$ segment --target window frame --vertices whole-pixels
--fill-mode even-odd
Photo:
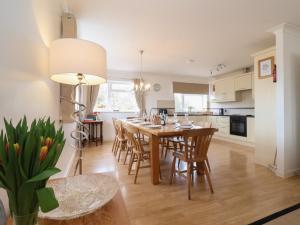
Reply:
[[[107,93],[108,105],[112,106],[112,101],[111,101],[113,94],[113,92],[118,93],[128,93],[133,91],[118,89],[113,89],[112,86],[115,83],[132,83],[133,85],[133,81],[132,80],[112,79],[108,79],[106,83],[107,85]],[[139,113],[139,110],[137,104],[136,102],[136,109],[134,110],[119,110],[107,109],[107,105],[105,109],[101,110],[102,109],[95,106],[94,108],[94,112],[105,113]],[[135,100],[134,92],[133,94],[134,100]],[[100,91],[101,86],[100,84],[99,93]],[[98,96],[97,97],[98,99]]]
[[[200,110],[205,111],[209,108],[209,96],[205,94],[194,94],[178,93],[174,93],[175,108],[175,112],[178,113],[184,112],[185,113],[191,113],[189,112],[193,113],[193,112],[195,113],[200,112],[202,111]],[[185,96],[189,96],[187,95],[198,95],[202,97],[203,99],[205,95],[206,97],[206,108],[202,107],[202,109],[194,111],[192,109],[191,111],[187,109],[188,110],[183,110],[185,109],[184,105],[185,107]],[[180,94],[182,96],[180,96],[182,104],[181,105],[182,111],[178,111],[176,107],[176,100],[175,96],[176,94]],[[204,105],[202,102],[202,106]]]

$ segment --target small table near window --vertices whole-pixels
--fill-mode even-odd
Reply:
[[[103,144],[103,121],[101,120],[85,120],[81,122],[87,126],[89,135],[88,136],[88,142],[95,142],[96,144],[97,147],[98,145],[98,141],[100,141],[100,144]],[[98,136],[98,132],[99,130],[99,134]]]

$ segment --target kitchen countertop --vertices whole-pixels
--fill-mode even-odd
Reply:
[[[187,115],[192,116],[228,116],[228,117],[232,115],[226,115],[212,114],[204,114],[194,113],[196,114],[191,113]],[[256,116],[252,115],[246,115],[244,116],[253,118]],[[184,116],[184,114],[177,114],[177,116]],[[168,116],[173,116],[173,114],[169,114]],[[236,115],[238,114],[233,114]]]

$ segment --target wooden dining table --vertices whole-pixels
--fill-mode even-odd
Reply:
[[[150,142],[151,160],[151,181],[153,185],[155,185],[159,184],[159,175],[160,161],[159,146],[160,140],[161,138],[182,136],[184,130],[179,128],[174,125],[176,124],[168,124],[159,128],[150,128],[146,125],[142,125],[142,123],[137,123],[131,120],[124,120],[122,121],[124,125],[129,124],[139,129],[140,133],[141,133],[149,137]],[[203,129],[203,127],[194,125],[189,129]]]

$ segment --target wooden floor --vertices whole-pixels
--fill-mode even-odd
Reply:
[[[269,215],[275,212],[300,202],[300,176],[287,179],[282,179],[276,176],[266,168],[254,164],[254,154],[253,149],[229,143],[217,141],[213,141],[209,151],[209,158],[212,169],[211,176],[215,193],[211,195],[206,182],[196,181],[192,190],[192,200],[188,202],[186,183],[184,177],[176,177],[175,184],[171,185],[168,184],[170,170],[170,157],[166,160],[161,160],[162,179],[161,184],[156,186],[150,184],[150,172],[149,168],[141,169],[139,175],[137,184],[133,184],[134,175],[128,176],[127,171],[128,165],[123,165],[123,161],[118,164],[111,152],[112,143],[106,143],[101,146],[87,148],[84,154],[84,173],[95,173],[100,172],[108,173],[116,177],[119,182],[122,194],[126,203],[129,215],[133,225],[180,225],[185,224],[190,225],[247,224]]]

